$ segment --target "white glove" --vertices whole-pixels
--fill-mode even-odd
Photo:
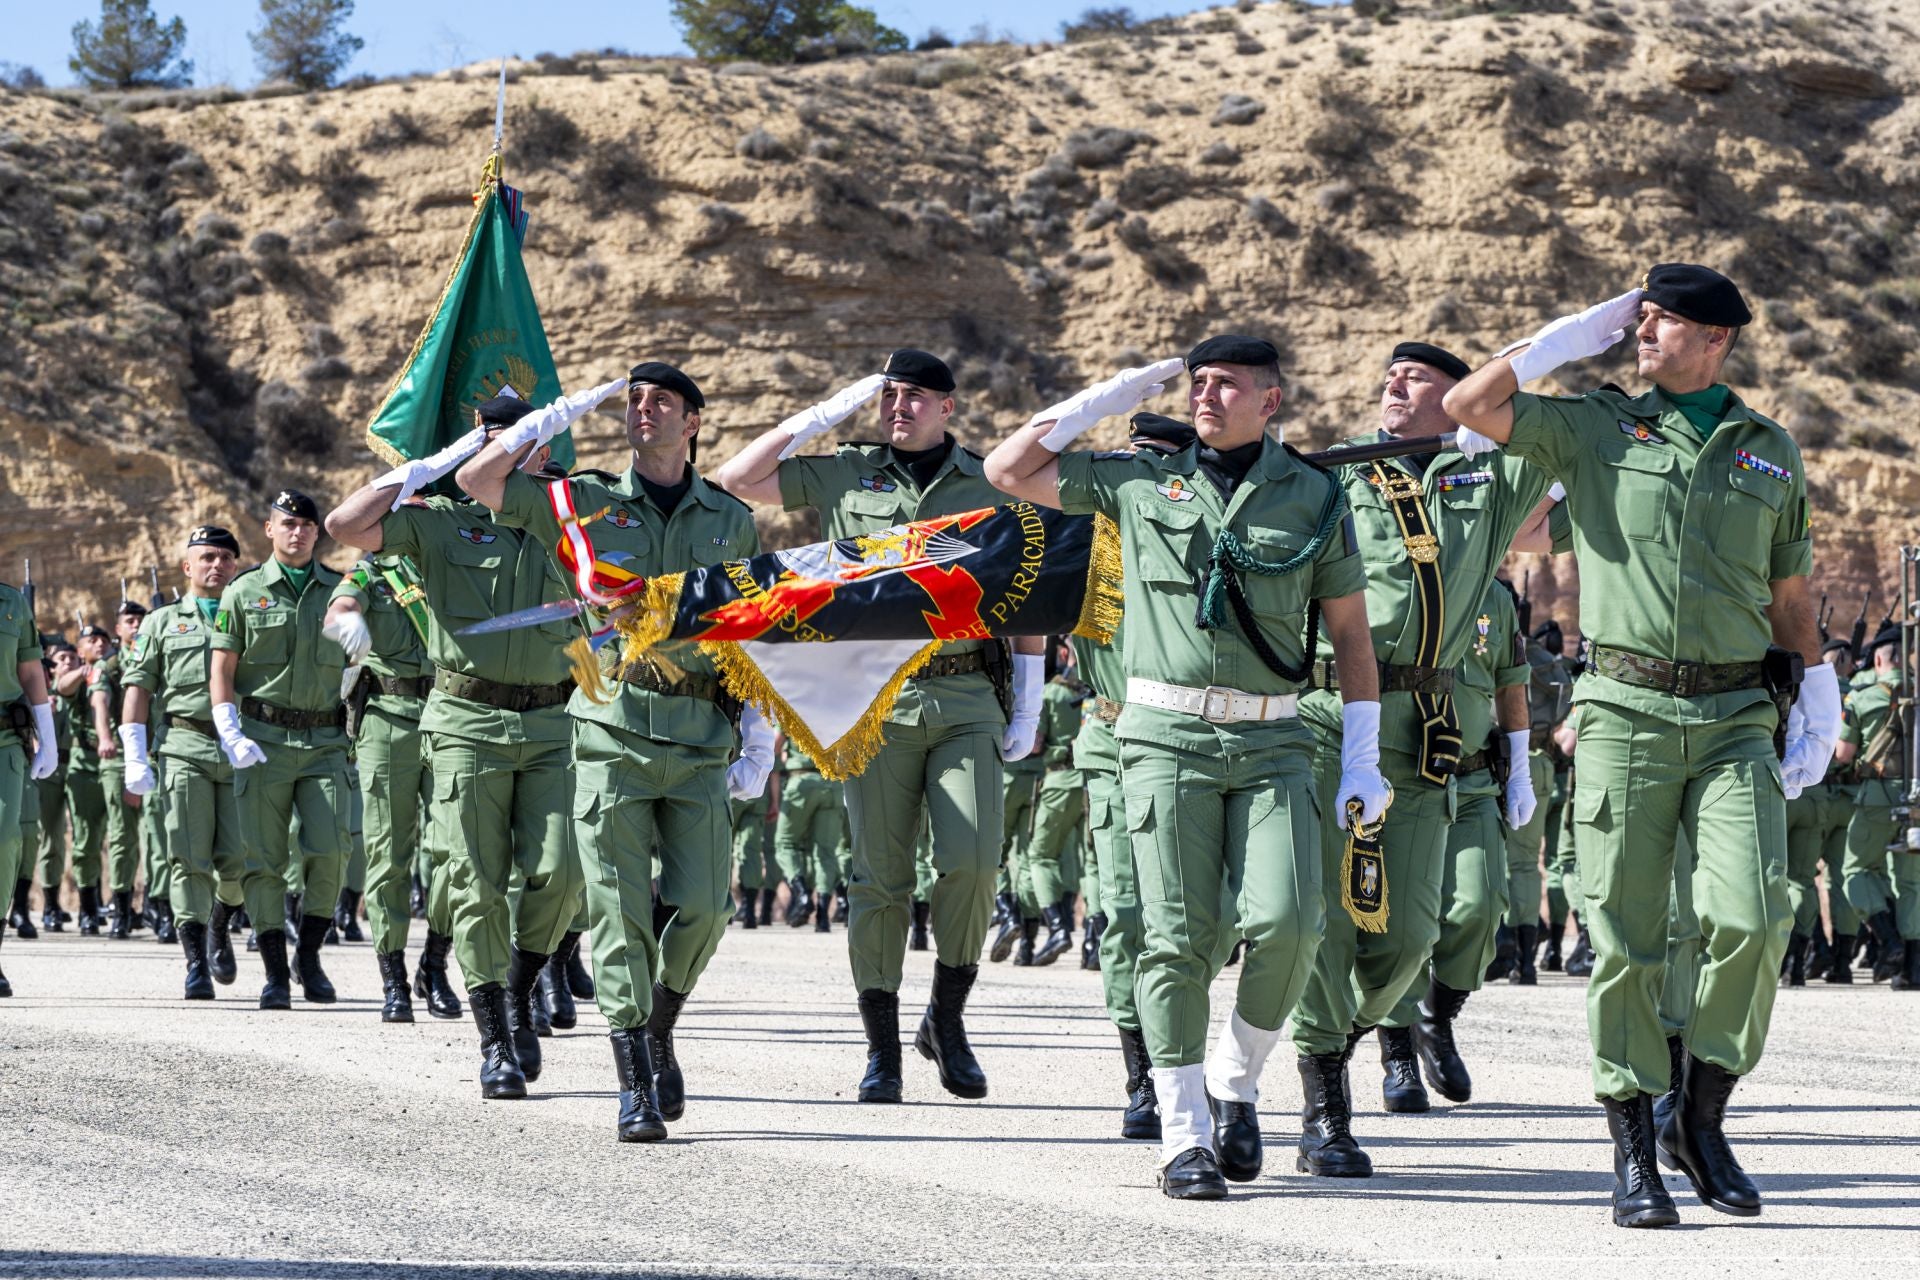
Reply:
[[[1351,701],[1344,703],[1342,711],[1343,733],[1341,758],[1342,772],[1336,799],[1338,821],[1342,829],[1348,828],[1348,801],[1357,799],[1362,803],[1361,822],[1370,824],[1381,819],[1392,800],[1392,789],[1379,771],[1379,743],[1380,703],[1376,701]]]
[[[1547,496],[1556,503],[1564,502],[1566,497],[1566,491],[1563,484],[1556,480],[1550,486],[1547,492]]]
[[[376,489],[398,484],[398,489],[389,510],[395,511],[420,489],[450,473],[485,444],[486,434],[483,428],[476,428],[428,458],[406,462],[377,478],[373,483]]]
[[[1621,340],[1628,330],[1638,326],[1643,289],[1635,288],[1626,293],[1571,316],[1564,316],[1549,323],[1524,343],[1526,349],[1511,357],[1510,365],[1521,387],[1567,363],[1596,355],[1609,349]],[[1517,343],[1500,352],[1503,357],[1523,344]]]
[[[142,723],[129,723],[119,726],[117,733],[122,746],[125,764],[124,789],[131,794],[143,796],[148,794],[154,789],[157,779],[150,760],[148,748],[149,727]]]
[[[1507,754],[1509,775],[1505,795],[1507,823],[1510,828],[1516,831],[1526,826],[1537,809],[1537,799],[1530,774],[1529,745],[1530,733],[1525,730],[1507,732]]]
[[[764,795],[773,764],[774,730],[753,706],[748,705],[742,708],[740,727],[742,743],[739,757],[727,769],[727,784],[730,798],[743,801],[756,799]]]
[[[1456,429],[1454,443],[1456,448],[1469,459],[1498,450],[1500,446],[1496,441],[1467,427],[1461,426]]]
[[[1000,752],[1003,762],[1009,762],[1026,757],[1034,748],[1037,736],[1044,678],[1045,658],[1039,655],[1014,654],[1014,708],[1010,722],[1001,739]]]
[[[372,637],[364,614],[359,609],[344,609],[322,627],[322,635],[340,645],[346,656],[349,665],[358,665],[370,653],[372,646]]]
[[[1146,400],[1165,391],[1166,382],[1185,369],[1184,360],[1171,358],[1146,366],[1126,369],[1109,379],[1090,387],[1038,414],[1029,420],[1028,426],[1050,421],[1054,425],[1039,439],[1043,447],[1054,453],[1062,452],[1073,440],[1104,418],[1131,412]]]
[[[244,769],[266,761],[266,755],[260,747],[243,733],[237,708],[233,703],[217,703],[212,706],[212,718],[216,728],[221,748],[231,766],[236,769]]]
[[[503,449],[511,456],[530,444],[537,447],[548,443],[574,421],[591,411],[604,401],[626,390],[628,383],[624,377],[559,400],[528,414],[497,437]]]
[[[1788,722],[1782,771],[1783,787],[1795,788],[1793,794],[1820,781],[1829,766],[1841,723],[1841,702],[1837,678],[1830,662],[1807,668]]]
[[[36,781],[45,779],[53,775],[58,768],[57,733],[53,718],[51,702],[32,704],[36,746],[30,769],[30,777]]]
[[[778,454],[780,462],[789,459],[810,439],[831,429],[852,415],[876,396],[885,384],[886,376],[875,373],[844,388],[825,400],[783,421],[778,429],[787,432],[791,438]]]

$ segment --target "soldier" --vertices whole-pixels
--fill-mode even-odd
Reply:
[[[326,627],[361,670],[350,693],[366,855],[365,875],[367,916],[383,987],[383,1022],[412,1023],[412,993],[425,999],[431,1017],[461,1019],[464,1011],[446,976],[446,961],[452,945],[452,920],[444,884],[447,872],[444,851],[432,850],[428,883],[429,916],[426,940],[411,992],[404,957],[410,924],[409,872],[422,845],[423,817],[432,797],[432,772],[423,750],[420,722],[433,681],[425,640],[430,629],[425,594],[407,557],[387,555],[362,559],[331,592]],[[360,896],[344,889],[341,905],[351,923]]]
[[[42,890],[43,912],[41,927],[48,932],[63,932],[65,923],[74,918],[60,907],[67,864],[68,779],[72,754],[72,726],[69,700],[59,694],[58,681],[83,669],[74,649],[58,634],[44,645],[43,668],[54,724],[57,765],[52,774],[33,780],[33,802],[22,815],[32,831],[31,849]],[[83,911],[79,928],[89,928]]]
[[[1441,994],[1422,1003],[1413,984],[1380,1030],[1384,1108],[1390,1112],[1424,1113],[1431,1105],[1419,1074],[1449,1101],[1462,1104],[1471,1097],[1471,1078],[1454,1042],[1453,1023],[1469,994],[1481,987],[1507,905],[1507,853],[1502,828],[1525,829],[1538,803],[1529,766],[1525,684],[1528,673],[1511,586],[1497,578],[1485,591],[1468,650],[1459,668],[1455,708],[1465,751],[1455,771],[1455,811],[1447,830],[1440,905],[1440,931],[1429,966],[1427,991]],[[1525,924],[1521,947],[1531,968],[1534,922]],[[1538,886],[1526,908],[1538,918]]]
[[[128,939],[136,923],[132,903],[141,845],[138,806],[128,803],[124,785],[125,769],[117,733],[124,696],[121,681],[122,664],[149,610],[134,600],[121,600],[115,615],[116,649],[94,662],[88,678],[87,697],[97,745],[105,816],[105,842],[108,882],[111,892],[110,938]],[[164,922],[171,929],[164,888],[157,898],[150,879],[147,898],[156,909],[156,934]]]
[[[55,691],[63,705],[72,743],[68,762],[66,795],[68,826],[71,833],[71,866],[80,901],[77,926],[82,935],[98,935],[100,927],[107,806],[102,781],[102,749],[107,746],[99,737],[88,689],[94,668],[109,652],[111,632],[95,623],[81,626],[72,656],[55,655],[62,661],[55,674]],[[44,867],[48,884],[58,884],[62,873],[57,861]]]
[[[1007,668],[1001,642],[951,642],[903,689],[884,727],[886,750],[846,786],[853,857],[848,949],[870,1055],[858,1095],[862,1101],[899,1102],[902,1090],[898,1000],[916,885],[916,845],[930,815],[934,881],[928,901],[937,955],[930,999],[915,1039],[916,1051],[936,1065],[942,1086],[960,1098],[984,1098],[988,1083],[966,1037],[963,1013],[985,940],[1004,819],[1003,763],[1029,753],[1037,726],[1044,660],[1039,637],[1014,641],[1011,715],[1000,694]],[[980,457],[957,444],[947,427],[955,409],[955,382],[949,366],[926,351],[893,351],[883,369],[753,440],[720,470],[720,484],[744,500],[820,511],[827,539],[846,538],[904,522],[999,505],[1006,497],[985,478]],[[845,443],[831,456],[794,456],[806,441],[831,429],[876,396],[887,443]]]
[[[1041,918],[1041,905],[1033,896],[1027,860],[1040,784],[1046,767],[1037,747],[1022,756],[1004,763],[1001,867],[998,882],[1003,886],[996,896],[996,914],[1000,928],[991,941],[987,952],[990,962],[1003,962],[1018,951],[1017,965],[1033,964],[1035,943]]]
[[[1621,1226],[1671,1226],[1679,1216],[1656,1168],[1654,1148],[1686,1174],[1702,1201],[1727,1213],[1757,1215],[1761,1197],[1734,1157],[1721,1125],[1733,1087],[1761,1058],[1790,917],[1785,875],[1785,798],[1823,775],[1839,729],[1840,693],[1830,664],[1807,666],[1792,717],[1782,716],[1803,656],[1818,652],[1807,579],[1813,561],[1806,484],[1797,447],[1782,428],[1749,410],[1718,378],[1739,331],[1752,317],[1733,282],[1703,266],[1659,264],[1638,289],[1550,325],[1457,385],[1445,401],[1476,453],[1490,440],[1552,472],[1564,486],[1581,576],[1581,630],[1591,649],[1578,690],[1581,781],[1572,812],[1596,962],[1588,999],[1595,1093],[1605,1108],[1615,1145],[1614,1221]],[[1697,865],[1691,880],[1705,952],[1686,1029],[1679,1098],[1656,1139],[1651,1101],[1671,1087],[1673,1071],[1654,994],[1665,977],[1660,936],[1670,914],[1677,841],[1684,837]],[[1634,328],[1639,372],[1654,388],[1639,398],[1608,390],[1564,398],[1526,394],[1519,388],[1565,363],[1605,351]],[[1784,760],[1775,758],[1774,732],[1785,717]]]
[[[596,999],[609,1025],[622,1094],[617,1130],[620,1141],[658,1142],[685,1111],[685,1086],[672,1035],[686,1002],[724,935],[730,912],[731,840],[728,800],[762,797],[772,766],[773,731],[752,707],[742,708],[726,691],[710,658],[693,643],[665,643],[625,661],[617,641],[602,650],[601,667],[617,679],[616,693],[603,703],[576,692],[570,705],[576,782],[575,836],[585,868]],[[746,505],[709,484],[690,464],[705,402],[697,383],[670,364],[649,360],[601,392],[625,392],[630,465],[623,476],[587,471],[545,485],[514,469],[514,458],[528,442],[546,443],[545,417],[528,418],[482,449],[457,475],[463,489],[556,555],[578,524],[572,512],[609,512],[591,529],[596,546],[637,576],[648,577],[753,556],[758,536]],[[658,850],[658,897],[652,894],[650,855]]]
[[[1029,952],[1030,964],[1047,966],[1073,947],[1073,892],[1069,891],[1063,864],[1082,825],[1085,811],[1085,779],[1073,761],[1073,743],[1080,727],[1080,706],[1088,691],[1073,674],[1071,650],[1057,638],[1049,642],[1055,647],[1058,672],[1047,684],[1043,694],[1039,739],[1034,754],[1042,759],[1044,771],[1025,860],[1030,896],[1038,905],[1049,934],[1042,944]]]
[[[1787,803],[1787,871],[1794,922],[1781,979],[1785,985],[1804,986],[1808,978],[1832,973],[1834,954],[1827,952],[1827,963],[1810,973],[1809,954],[1814,939],[1822,933],[1822,901],[1818,873],[1823,861],[1828,869],[1828,881],[1838,884],[1843,871],[1848,825],[1854,811],[1856,790],[1851,764],[1845,758],[1846,736],[1844,717],[1841,742],[1836,745],[1835,759],[1823,779]],[[1822,644],[1821,656],[1833,666],[1838,680],[1844,687],[1853,674],[1852,648],[1848,639],[1836,636]],[[1833,894],[1834,933],[1838,936],[1844,923],[1850,941],[1857,920],[1845,912],[1845,891]],[[1851,982],[1851,969],[1835,981]]]
[[[237,572],[238,540],[224,528],[204,524],[190,533],[181,567],[188,587],[184,598],[149,613],[122,663],[123,701],[119,734],[127,794],[140,799],[143,811],[158,803],[171,877],[169,895],[186,966],[185,999],[213,1000],[215,983],[232,984],[238,972],[228,933],[231,913],[241,900],[246,866],[235,793],[235,771],[220,748],[210,701],[211,646],[221,594]]]
[[[1913,710],[1904,700],[1900,669],[1902,638],[1897,624],[1883,627],[1868,646],[1874,683],[1848,693],[1836,760],[1853,768],[1859,780],[1855,805],[1845,836],[1845,894],[1849,904],[1872,932],[1879,947],[1872,974],[1875,983],[1892,979],[1895,990],[1920,990],[1920,856],[1906,849],[1905,833],[1895,811],[1902,806]]]
[[[1532,835],[1515,832],[1509,844],[1510,871],[1532,856],[1535,880],[1544,878],[1547,906],[1547,931],[1540,965],[1552,973],[1563,970],[1562,946],[1570,902],[1562,884],[1561,821],[1567,795],[1571,761],[1559,750],[1553,730],[1564,721],[1571,708],[1571,693],[1577,670],[1564,658],[1564,636],[1558,621],[1550,619],[1536,628],[1528,643],[1531,767],[1541,803],[1530,826]],[[1508,922],[1515,923],[1526,900],[1524,893],[1517,897]],[[1571,842],[1565,850],[1570,865]],[[1531,839],[1532,855],[1526,852]]]
[[[772,852],[772,843],[768,838],[768,803],[763,801],[729,800],[732,844],[738,890],[737,907],[729,923],[740,923],[744,929],[757,929],[759,924],[758,902],[763,888],[770,879],[777,883],[781,874],[776,860],[769,874],[768,860]],[[785,803],[785,780],[778,780],[770,784],[772,800],[776,807]]]
[[[24,791],[28,782],[52,775],[58,764],[56,733],[39,635],[25,597],[12,586],[0,583],[0,707],[6,711],[0,722],[0,885],[14,884],[23,859],[21,824]],[[9,980],[0,971],[0,998],[14,994]],[[21,915],[24,919],[24,899],[20,899]]]
[[[1160,1185],[1169,1198],[1220,1199],[1228,1179],[1250,1180],[1260,1172],[1261,1150],[1255,1107],[1261,1070],[1307,977],[1325,923],[1311,767],[1312,733],[1298,718],[1296,690],[1308,675],[1314,619],[1323,617],[1346,672],[1345,777],[1326,799],[1332,812],[1375,823],[1391,797],[1379,769],[1378,718],[1360,555],[1338,482],[1290,453],[1267,429],[1283,399],[1276,348],[1261,339],[1224,335],[1200,343],[1184,361],[1197,444],[1171,454],[1060,452],[1102,417],[1129,412],[1183,367],[1179,360],[1126,371],[1043,413],[992,453],[990,477],[1018,497],[1071,511],[1103,513],[1119,525],[1128,587],[1125,706],[1116,722],[1127,824],[1138,878],[1144,941],[1136,976],[1139,1010],[1162,1119]],[[1207,1052],[1208,984],[1218,969],[1222,883],[1238,897],[1241,934],[1249,941],[1231,1013],[1212,1052]]]
[[[570,598],[566,584],[537,539],[500,522],[480,503],[442,498],[408,501],[421,488],[451,473],[484,439],[496,436],[534,411],[526,401],[505,393],[476,406],[474,431],[432,457],[404,464],[354,493],[328,516],[328,532],[338,540],[366,552],[408,557],[426,594],[433,683],[420,722],[434,787],[429,813],[431,847],[446,858],[454,946],[481,1042],[480,1093],[486,1099],[522,1099],[543,1065],[531,1005],[541,966],[558,946],[576,912],[582,872],[572,838],[573,782],[570,722],[564,706],[574,687],[564,646],[577,631],[564,617],[535,628],[462,635],[467,626],[525,608]],[[547,464],[548,449],[523,446],[521,464],[537,471]],[[518,880],[519,896],[510,906],[509,891]]]
[[[838,855],[845,828],[845,804],[842,784],[823,778],[814,762],[789,738],[784,743],[785,776],[780,790],[775,845],[781,874],[797,894],[806,892],[807,885],[832,886],[848,873]],[[831,893],[823,890],[816,895],[813,913],[816,932],[831,932]],[[788,923],[796,927],[807,923],[790,909]]]

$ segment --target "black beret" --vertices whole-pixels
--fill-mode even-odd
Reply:
[[[1189,372],[1204,364],[1226,364],[1260,366],[1277,364],[1279,359],[1278,349],[1264,339],[1237,335],[1219,335],[1202,341],[1189,352],[1186,358],[1186,365]]]
[[[81,627],[78,633],[79,638],[97,637],[103,639],[112,639],[112,633],[107,629],[97,624],[90,623]]]
[[[1822,657],[1829,653],[1843,650],[1851,653],[1851,644],[1848,639],[1836,636],[1829,639],[1822,645],[1819,651]]]
[[[276,494],[271,504],[271,508],[297,518],[311,520],[317,523],[320,517],[317,505],[311,497],[297,490],[283,489]]]
[[[1562,629],[1556,620],[1549,619],[1534,630],[1532,638],[1546,645],[1549,637],[1553,639],[1554,643],[1546,646],[1551,648],[1558,644],[1564,643],[1564,635]]]
[[[1159,414],[1142,412],[1131,416],[1129,438],[1135,441],[1143,439],[1159,441],[1172,445],[1175,450],[1184,448],[1196,441],[1197,433],[1191,425]]]
[[[122,600],[116,610],[116,617],[125,616],[145,616],[149,611],[145,605],[133,600]]]
[[[704,396],[693,380],[679,369],[665,362],[649,361],[635,365],[629,373],[629,396],[637,384],[646,383],[675,392],[694,410],[703,409],[705,404]]]
[[[1388,367],[1403,361],[1412,361],[1424,364],[1436,369],[1454,379],[1464,379],[1470,371],[1468,365],[1458,357],[1440,347],[1423,342],[1409,341],[1400,343],[1394,348],[1388,362]]]
[[[189,548],[195,546],[210,546],[227,550],[237,556],[240,551],[238,540],[230,531],[218,526],[204,525],[198,527],[191,532],[187,544]]]
[[[955,391],[956,383],[948,364],[928,352],[915,349],[899,349],[890,354],[881,374],[891,380],[903,382],[945,395]]]
[[[533,411],[534,406],[518,396],[504,394],[488,399],[475,407],[483,425],[494,427],[511,426]]]
[[[1643,282],[1645,299],[1688,320],[1711,326],[1739,327],[1751,324],[1753,317],[1738,289],[1727,277],[1706,267],[1692,264],[1666,263],[1655,265],[1646,275]]]
[[[1870,654],[1882,647],[1888,645],[1899,645],[1901,641],[1901,629],[1897,624],[1889,623],[1880,628],[1867,646],[1867,653]]]

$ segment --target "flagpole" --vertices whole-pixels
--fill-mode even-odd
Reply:
[[[1455,445],[1455,433],[1445,433],[1430,436],[1388,440],[1336,448],[1302,455],[1307,461],[1315,463],[1350,464],[1435,453]]]
[[[496,157],[502,152],[507,61],[504,55],[501,62],[498,83],[492,152]]]

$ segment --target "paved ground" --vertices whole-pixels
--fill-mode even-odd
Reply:
[[[1154,1191],[1152,1148],[1116,1138],[1122,1067],[1090,973],[986,965],[969,1018],[993,1094],[974,1104],[943,1095],[930,1066],[908,1052],[908,1106],[874,1109],[850,1101],[863,1059],[841,937],[778,929],[730,933],[684,1018],[679,1040],[693,1098],[669,1145],[625,1148],[613,1141],[614,1073],[597,1014],[548,1044],[546,1072],[529,1102],[481,1103],[470,1022],[380,1025],[373,954],[364,944],[327,952],[341,1003],[266,1015],[252,1007],[260,969],[243,955],[241,981],[210,1005],[180,1002],[178,949],[65,935],[5,944],[3,959],[19,995],[0,1005],[0,1276],[486,1277],[500,1275],[976,1275],[1066,1271],[1145,1275],[1731,1275],[1914,1276],[1920,1269],[1920,999],[1869,986],[1781,992],[1768,1062],[1738,1096],[1730,1130],[1769,1202],[1757,1221],[1716,1216],[1671,1179],[1686,1221],[1668,1232],[1628,1233],[1608,1225],[1609,1150],[1600,1111],[1588,1100],[1582,984],[1550,975],[1534,990],[1499,986],[1470,1003],[1460,1035],[1476,1074],[1476,1102],[1414,1118],[1381,1115],[1371,1052],[1357,1064],[1358,1128],[1377,1165],[1371,1181],[1333,1183],[1293,1173],[1290,1144],[1299,1081],[1283,1048],[1267,1074],[1268,1174],[1221,1205],[1173,1205]],[[924,998],[931,960],[910,956],[908,1004]]]

